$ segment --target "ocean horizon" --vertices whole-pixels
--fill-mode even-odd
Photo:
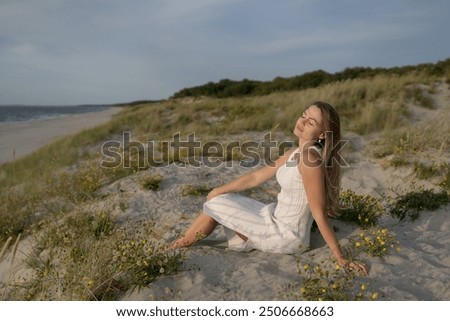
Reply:
[[[9,123],[28,122],[58,118],[63,116],[93,112],[99,112],[113,107],[109,105],[54,105],[50,106],[40,105],[0,105],[0,123]]]

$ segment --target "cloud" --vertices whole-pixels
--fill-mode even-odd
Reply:
[[[154,11],[151,15],[150,18],[153,23],[164,25],[173,25],[182,26],[187,23],[198,23],[204,21],[212,20],[216,17],[221,14],[221,9],[232,6],[244,0],[198,0],[194,1],[176,0],[171,1],[160,1],[158,6],[154,6]]]
[[[266,42],[248,45],[243,48],[247,53],[271,55],[293,50],[311,49],[323,47],[343,47],[347,45],[362,44],[372,42],[400,39],[411,35],[415,32],[409,28],[398,26],[381,26],[377,25],[372,27],[364,26],[353,26],[349,28],[331,30],[327,29],[317,30],[309,34],[290,35]]]

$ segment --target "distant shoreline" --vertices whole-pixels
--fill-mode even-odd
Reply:
[[[86,105],[82,106],[49,106],[27,105],[0,105],[0,123],[12,123],[33,121],[40,120],[53,119],[65,116],[87,113],[104,111],[114,106],[109,105],[109,106]]]
[[[68,115],[47,119],[27,121],[9,122],[0,123],[0,164],[12,161],[28,155],[43,146],[61,137],[79,132],[83,130],[97,126],[110,120],[112,116],[124,108],[118,107],[112,107],[105,110]]]

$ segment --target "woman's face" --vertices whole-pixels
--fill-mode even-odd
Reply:
[[[306,109],[303,113],[298,119],[293,132],[299,138],[304,141],[317,141],[319,137],[324,137],[324,132],[323,119],[321,110],[317,107],[313,105]]]

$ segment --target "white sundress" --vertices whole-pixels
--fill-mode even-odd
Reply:
[[[204,203],[203,212],[224,226],[229,248],[240,251],[249,251],[255,249],[267,252],[280,253],[299,253],[307,250],[310,243],[310,231],[313,220],[306,194],[295,156],[298,152],[298,147],[290,156],[287,162],[277,170],[276,178],[282,189],[277,197],[277,203],[265,204],[253,199],[237,194],[231,193],[219,195]],[[236,233],[237,232],[248,237],[247,242],[241,239]]]

